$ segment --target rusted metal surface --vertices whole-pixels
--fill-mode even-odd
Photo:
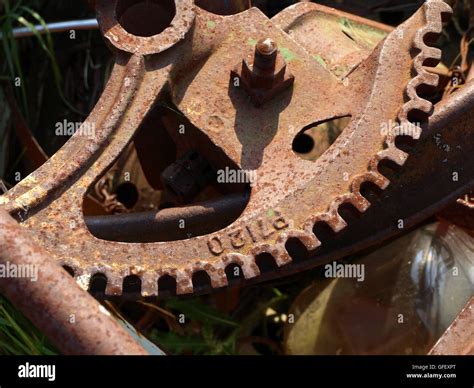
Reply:
[[[379,195],[370,197],[371,206],[360,219],[351,219],[346,231],[334,235],[314,252],[310,253],[300,261],[279,269],[277,274],[270,272],[246,281],[249,285],[279,276],[294,274],[306,268],[339,259],[367,248],[402,233],[443,210],[446,206],[455,202],[458,197],[474,188],[474,177],[469,166],[474,165],[474,144],[462,141],[470,136],[473,117],[470,112],[474,109],[474,82],[469,82],[464,88],[436,106],[434,113],[427,124],[423,126],[423,134],[403,169],[391,177],[392,185]],[[469,220],[470,213],[463,209],[463,220]],[[442,137],[443,143],[450,146],[449,152],[438,142]],[[233,204],[229,203],[229,209],[237,209],[239,205],[237,201]],[[453,180],[453,172],[460,173],[460,179]],[[399,228],[399,220],[403,220],[404,228]],[[436,190],[432,190],[433,182],[436,182]],[[462,219],[453,217],[449,219],[459,221]],[[465,202],[469,196],[463,196]],[[105,217],[102,223],[107,224]],[[301,249],[297,254],[302,255]]]
[[[9,299],[48,337],[63,354],[86,355],[143,355],[147,354],[120,325],[103,306],[87,293],[83,291],[65,270],[44,250],[33,243],[27,232],[12,219],[4,209],[0,208],[0,264],[8,268],[15,268],[15,276],[1,277],[0,282],[0,291]],[[30,277],[22,276],[29,273]]]
[[[367,187],[364,194],[370,198],[371,206],[360,218],[348,215],[349,225],[343,232],[328,236],[320,248],[307,256],[301,255],[301,250],[297,251],[304,259],[288,266],[279,274],[293,274],[302,270],[312,263],[324,264],[361,251],[407,231],[440,212],[449,205],[456,202],[458,198],[474,189],[474,175],[472,169],[474,162],[474,143],[463,140],[470,137],[472,133],[474,101],[474,82],[471,81],[457,92],[437,105],[427,124],[423,126],[423,134],[412,150],[404,167],[390,176],[391,184],[385,191],[377,193]],[[270,279],[274,274],[269,273],[261,276],[259,281]],[[443,145],[450,145],[448,153]],[[454,179],[456,172],[460,179]],[[434,190],[432,182],[436,182]],[[400,229],[400,221],[404,223]],[[443,140],[441,145],[439,139]]]
[[[282,11],[271,20],[300,44],[324,67],[337,77],[343,78],[359,65],[368,57],[383,38],[393,31],[392,27],[385,25],[331,8],[312,3],[300,3]]]
[[[320,264],[321,257],[294,265],[286,246],[289,240],[297,239],[310,251],[324,252],[326,241],[322,246],[313,228],[322,223],[352,243],[343,246],[346,251],[358,248],[357,231],[349,236],[344,233],[347,223],[341,215],[343,207],[351,206],[361,213],[368,212],[371,204],[360,189],[368,182],[386,190],[391,182],[380,172],[379,163],[387,160],[403,166],[409,156],[396,145],[396,137],[406,134],[417,140],[423,131],[416,121],[434,113],[432,104],[418,95],[419,86],[437,86],[438,76],[427,71],[424,66],[437,64],[442,52],[426,43],[442,31],[442,23],[451,11],[443,1],[430,0],[411,18],[393,31],[371,51],[369,42],[360,57],[346,57],[344,71],[338,72],[326,64],[339,55],[337,50],[322,60],[301,45],[286,26],[324,12],[325,8],[308,3],[292,7],[287,15],[290,20],[269,19],[255,8],[226,18],[192,7],[191,1],[176,1],[176,15],[171,26],[153,37],[135,37],[124,30],[113,15],[118,1],[98,1],[99,19],[104,35],[117,50],[116,67],[102,98],[87,121],[96,127],[96,136],[91,139],[75,135],[53,158],[0,199],[12,215],[20,213],[34,240],[63,264],[70,266],[86,288],[91,275],[102,273],[107,276],[107,295],[120,295],[125,276],[136,275],[142,279],[142,295],[157,295],[159,278],[169,274],[177,280],[177,294],[193,293],[193,273],[206,271],[214,288],[227,285],[226,266],[240,264],[246,279],[263,280],[255,260],[260,254],[269,253],[281,269],[269,276],[278,276]],[[127,146],[146,115],[166,94],[198,132],[189,141],[198,140],[204,156],[216,168],[230,167],[256,172],[258,178],[253,187],[248,205],[235,221],[216,232],[175,241],[130,243],[101,240],[92,235],[83,218],[82,201],[90,186],[99,179]],[[294,77],[294,85],[260,107],[253,106],[245,92],[228,83],[234,65],[242,60],[263,36],[277,43],[289,71]],[[352,120],[334,144],[315,163],[302,159],[291,150],[294,137],[310,125],[349,115]],[[439,108],[433,128],[452,118],[449,106]],[[388,225],[394,220],[384,210],[375,217],[379,224]],[[409,170],[408,183],[417,178],[416,171]],[[331,17],[340,17],[334,11],[325,9]]]
[[[463,310],[434,346],[429,353],[431,355],[474,355],[474,298],[472,298]]]
[[[162,1],[165,5],[165,11],[176,13],[170,24],[161,33],[150,36],[140,36],[134,35],[126,30],[117,19],[117,13],[123,5],[125,7],[120,12],[125,13],[127,8],[133,8],[133,3],[121,0],[115,0],[111,1],[96,1],[97,16],[99,24],[105,38],[115,47],[126,52],[138,55],[147,55],[160,53],[169,49],[181,41],[193,25],[195,15],[193,8],[193,0],[174,0],[174,10],[166,9],[168,3],[173,3],[173,1]],[[142,11],[141,15],[142,21],[147,16],[146,11]],[[160,5],[159,1],[154,0],[150,2]],[[156,12],[161,10],[159,9],[153,11]],[[154,19],[150,21],[154,24]]]

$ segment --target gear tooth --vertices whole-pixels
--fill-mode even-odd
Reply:
[[[247,261],[243,263],[242,268],[243,274],[246,279],[250,279],[256,277],[260,275],[260,270],[256,264],[253,257],[248,257]]]
[[[426,58],[424,59],[430,59],[440,61],[442,58],[442,50],[438,48],[429,46],[427,46],[426,51],[426,55],[425,53]],[[421,64],[424,65],[424,63]]]
[[[242,269],[243,274],[246,279],[251,279],[256,277],[260,275],[260,271],[258,267],[255,262],[255,257],[250,255],[244,255],[236,253],[231,253],[227,255],[227,265],[232,264],[239,264]]]
[[[378,187],[382,190],[385,190],[390,184],[389,180],[382,175],[377,172],[371,171],[360,175],[354,178],[352,185],[352,191],[360,196],[365,199],[361,193],[361,188],[363,184],[368,182],[372,183]]]
[[[266,244],[262,244],[252,249],[251,253],[255,258],[260,255],[265,253],[271,255],[276,263],[278,267],[281,267],[288,264],[292,262],[291,256],[289,255],[284,246],[280,244],[274,245]]]
[[[380,152],[381,161],[382,160],[390,160],[394,162],[400,166],[403,166],[406,161],[408,157],[407,153],[395,147],[391,147]]]
[[[427,0],[424,5],[428,13],[433,16],[440,17],[438,24],[440,27],[439,31],[441,33],[442,23],[449,21],[449,18],[452,16],[453,12],[452,8],[445,1],[441,0]]]
[[[361,213],[365,211],[370,205],[366,199],[361,196],[356,194],[354,192],[337,197],[333,202],[330,207],[330,212],[334,215],[339,215],[339,210],[342,205],[346,204],[350,204],[357,209]],[[347,224],[343,226],[342,225],[337,228],[344,228]],[[343,230],[339,229],[338,231]]]
[[[336,207],[334,211],[329,211],[325,213],[321,213],[311,218],[312,228],[313,229],[315,225],[320,223],[324,223],[330,227],[336,233],[343,229],[347,225],[337,212],[338,208]],[[319,242],[319,239],[316,234],[316,239],[317,237]]]
[[[275,262],[279,268],[292,263],[292,259],[286,249],[280,249],[277,254],[273,254],[272,256]]]
[[[378,167],[379,163],[383,160],[380,155],[380,153],[378,153],[370,160],[369,165],[369,171],[379,173],[378,171]]]
[[[354,200],[355,201],[351,202],[354,207],[361,213],[362,213],[368,210],[368,209],[371,205],[369,201],[364,197],[362,196],[360,192],[356,191],[353,192],[354,196]]]
[[[109,270],[105,271],[105,275],[107,278],[107,283],[106,287],[105,294],[109,296],[121,296],[123,292],[123,276],[120,275],[113,272]]]
[[[224,274],[216,273],[212,273],[214,274],[210,275],[211,280],[211,284],[213,288],[220,288],[228,286],[228,280],[224,271]]]
[[[385,177],[377,171],[370,171],[366,176],[366,182],[370,182],[374,184],[380,188],[381,190],[385,190],[390,184],[390,181]]]
[[[194,289],[191,277],[185,272],[183,271],[178,271],[177,273],[176,280],[177,288],[176,286],[176,291],[177,295],[182,295],[189,294],[193,293]]]
[[[312,216],[307,220],[306,227],[307,229],[312,231],[312,228],[313,230],[315,224],[319,222],[326,222],[327,216],[327,214],[322,213],[324,214],[319,214]]]
[[[309,223],[305,223],[304,231],[296,230],[291,230],[281,235],[278,240],[278,243],[285,246],[289,239],[295,238],[299,240],[309,251],[314,250],[319,247],[321,243],[316,237],[312,231],[314,225]]]
[[[280,267],[290,264],[293,261],[286,248],[282,248],[277,251],[279,253],[272,255],[274,257],[276,264]]]
[[[441,14],[441,19],[442,23],[445,23],[449,21],[453,14],[453,11],[451,7],[446,2],[442,1],[440,1],[438,7],[438,12],[442,13]]]
[[[362,184],[373,179],[372,177],[372,173],[370,172],[368,173],[360,174],[354,177],[351,184],[351,191],[360,195],[361,191],[361,188]]]
[[[348,197],[346,201],[339,206],[341,206],[344,204],[351,204],[358,212],[362,213],[366,211],[370,206],[370,202],[369,202],[357,191],[352,191],[352,192]]]
[[[432,103],[428,101],[418,97],[415,97],[415,98],[405,104],[404,109],[403,116],[401,117],[406,117],[407,123],[411,123],[408,118],[409,114],[414,111],[420,111],[429,114],[432,112],[433,107]]]
[[[409,136],[413,138],[414,140],[418,140],[420,138],[422,131],[421,127],[412,123],[407,123],[403,129],[402,126],[398,126],[393,129],[394,136],[392,137],[395,138],[387,142],[388,147],[396,147],[394,139],[399,136]]]
[[[223,262],[215,264],[209,264],[205,266],[205,270],[208,275],[210,279],[212,288],[219,288],[224,287],[228,285],[228,281],[225,272],[225,266]]]
[[[444,18],[452,13],[451,7],[442,1],[438,0],[429,0],[423,6],[425,11],[426,25],[417,32],[414,39],[414,46],[420,51],[413,61],[413,69],[417,75],[408,83],[406,92],[410,99],[402,108],[399,115],[399,119],[401,123],[409,122],[409,113],[415,110],[421,111],[427,114],[431,114],[433,109],[432,103],[422,98],[418,95],[417,88],[422,85],[433,86],[437,86],[439,82],[439,77],[427,71],[424,66],[428,63],[433,66],[441,59],[442,53],[440,49],[428,45],[425,41],[427,37],[438,36],[442,31]]]
[[[370,176],[374,179],[369,179],[367,180],[377,185],[380,189],[384,190],[390,185],[390,181],[385,177],[377,171],[372,171],[371,173],[370,171]]]
[[[328,224],[333,230],[336,234],[337,233],[343,230],[347,225],[346,221],[342,218],[338,212],[339,211],[335,211],[335,212],[329,221]]]
[[[157,296],[158,294],[158,278],[156,274],[154,273],[145,273],[141,276],[142,284],[142,297]]]
[[[439,75],[431,73],[425,69],[422,64],[414,67],[419,68],[418,72],[418,76],[414,78],[408,83],[407,88],[407,94],[410,99],[414,100],[418,99],[419,100],[428,101],[419,97],[417,90],[421,85],[425,85],[435,87],[439,84]]]
[[[320,247],[322,243],[321,242],[313,232],[313,230],[315,223],[309,220],[304,225],[304,229],[306,233],[309,237],[310,234],[312,240],[310,241],[314,242],[314,243],[311,248],[308,246],[306,247],[310,250],[316,249],[316,248]]]
[[[352,192],[356,192],[360,194],[362,184],[367,181],[367,177],[368,175],[367,173],[365,174],[361,174],[354,177],[351,183],[351,188]]]

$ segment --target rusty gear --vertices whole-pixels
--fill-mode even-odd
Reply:
[[[441,0],[428,0],[414,16],[394,30],[372,50],[366,47],[342,57],[330,52],[325,58],[320,55],[325,35],[307,45],[303,37],[305,28],[324,28],[323,18],[342,20],[347,24],[363,23],[382,34],[386,28],[350,15],[310,3],[300,3],[269,19],[256,8],[231,16],[218,16],[193,5],[192,0],[175,0],[176,16],[162,33],[148,37],[136,36],[126,31],[114,16],[119,0],[97,1],[98,16],[102,32],[116,53],[116,64],[109,82],[100,100],[85,124],[96,129],[92,139],[77,134],[44,165],[0,198],[11,215],[27,211],[23,226],[29,229],[34,240],[64,265],[73,269],[79,284],[87,286],[92,276],[99,273],[107,277],[107,295],[121,295],[125,276],[135,275],[141,278],[142,296],[158,295],[159,279],[167,275],[176,279],[176,293],[185,294],[194,292],[193,274],[202,271],[208,274],[213,288],[227,286],[226,267],[236,264],[240,266],[246,279],[262,279],[256,260],[262,253],[271,255],[280,269],[270,276],[277,276],[321,264],[316,249],[321,245],[314,227],[324,223],[339,235],[348,225],[340,213],[343,206],[351,206],[363,214],[372,205],[360,191],[367,182],[386,190],[390,182],[380,171],[380,162],[388,160],[402,166],[409,156],[396,145],[397,137],[404,134],[418,140],[422,131],[416,121],[428,118],[433,112],[432,104],[418,95],[421,87],[436,87],[439,78],[424,67],[434,66],[441,60],[441,51],[427,44],[442,31],[442,24],[452,10]],[[169,98],[192,127],[199,128],[197,133],[189,132],[204,144],[203,154],[215,166],[256,171],[258,178],[244,212],[230,225],[210,234],[173,241],[146,243],[130,243],[101,240],[92,235],[85,222],[82,209],[84,197],[91,186],[100,179],[131,141],[143,120],[156,104]],[[233,67],[254,54],[256,42],[267,37],[277,44],[287,69],[295,79],[292,85],[258,108],[250,103],[246,92],[231,82]],[[315,163],[301,159],[291,150],[294,137],[310,126],[345,116],[351,116],[350,123],[332,146]],[[312,254],[310,259],[295,266],[287,249],[287,242],[298,239]]]

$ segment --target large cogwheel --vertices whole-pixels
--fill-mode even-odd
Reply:
[[[325,224],[337,233],[347,226],[340,212],[341,206],[351,206],[363,214],[371,205],[361,192],[361,187],[368,183],[386,189],[390,181],[380,173],[380,161],[389,160],[403,166],[408,155],[396,146],[397,135],[409,135],[417,140],[421,132],[418,122],[428,117],[433,109],[432,104],[419,96],[420,87],[436,87],[439,78],[425,67],[434,66],[441,60],[441,51],[430,45],[442,30],[442,23],[452,10],[441,0],[428,0],[412,17],[389,34],[368,56],[337,76],[330,72],[316,55],[293,38],[290,30],[307,18],[332,11],[311,3],[297,4],[271,20],[256,9],[225,17],[213,14],[194,6],[191,0],[176,1],[176,14],[169,27],[159,34],[149,37],[136,36],[125,30],[116,19],[118,0],[97,2],[99,21],[104,35],[116,53],[116,63],[110,80],[100,100],[84,125],[95,128],[95,137],[80,136],[80,130],[45,164],[0,199],[12,215],[21,215],[23,226],[29,229],[33,238],[61,263],[72,268],[79,283],[86,289],[93,275],[102,274],[107,278],[106,294],[121,295],[124,278],[133,275],[141,279],[142,296],[158,295],[160,279],[175,278],[177,294],[196,292],[192,277],[199,272],[206,272],[213,288],[227,286],[226,268],[237,264],[246,279],[257,278],[261,273],[256,261],[263,255],[270,255],[281,269],[274,276],[282,276],[293,263],[287,249],[287,241],[297,239],[312,253],[320,246],[315,226]],[[231,166],[256,172],[258,179],[252,189],[248,204],[234,222],[218,231],[175,241],[141,243],[108,241],[95,237],[87,227],[83,214],[83,201],[87,192],[126,148],[149,112],[163,99],[171,100],[194,131],[188,131],[216,167]],[[256,41],[267,37],[276,42],[294,79],[294,85],[260,107],[253,105],[244,91],[230,82],[233,69],[246,55],[251,55]],[[308,127],[339,117],[351,117],[350,123],[327,151],[315,162],[301,159],[291,150],[295,135]],[[315,256],[299,266],[306,268],[320,264]]]

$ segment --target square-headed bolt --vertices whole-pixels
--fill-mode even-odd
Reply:
[[[211,181],[214,173],[211,166],[203,156],[194,151],[190,151],[180,157],[177,161],[173,163],[164,170],[161,175],[161,179],[166,189],[175,199],[179,203],[187,203],[197,196],[202,189]]]
[[[249,95],[256,106],[259,106],[270,100],[282,91],[290,87],[294,82],[294,76],[288,71],[286,62],[279,51],[276,43],[271,38],[266,38],[258,41],[255,48],[255,52],[252,60],[244,58],[241,64],[232,70],[231,74],[233,78],[238,77],[244,89]]]

